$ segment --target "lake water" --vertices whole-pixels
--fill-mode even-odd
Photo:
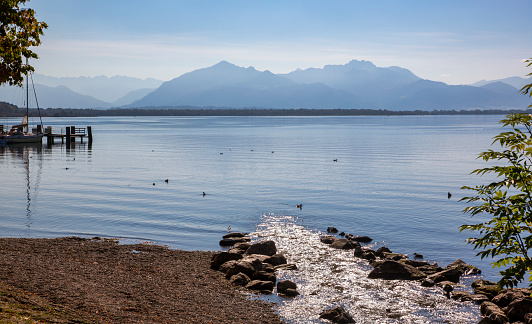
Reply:
[[[416,252],[443,266],[459,258],[482,269],[487,280],[498,280],[487,260],[481,261],[464,241],[471,234],[458,232],[459,225],[482,221],[461,213],[466,204],[458,200],[469,193],[459,189],[464,185],[475,185],[488,180],[468,174],[474,169],[485,165],[475,157],[491,145],[492,138],[502,130],[498,122],[503,116],[380,116],[375,117],[170,117],[48,118],[43,119],[45,127],[91,126],[94,136],[93,147],[78,142],[69,149],[66,144],[0,147],[0,176],[2,191],[0,198],[0,237],[55,237],[75,235],[122,238],[122,242],[150,241],[183,250],[220,250],[218,243],[230,225],[232,231],[252,232],[254,237],[273,239],[290,261],[300,265],[300,271],[280,274],[297,282],[303,295],[293,300],[277,300],[279,313],[292,323],[320,323],[316,314],[328,305],[336,304],[345,306],[360,323],[442,323],[477,323],[478,306],[446,300],[439,290],[422,288],[410,283],[386,283],[364,279],[370,269],[365,263],[353,259],[350,252],[332,251],[318,240],[329,225],[347,233],[371,236],[375,247],[385,245],[395,252],[412,254]],[[467,286],[474,278],[465,278],[462,283]]]

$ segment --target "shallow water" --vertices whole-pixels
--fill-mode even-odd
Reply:
[[[425,318],[438,323],[440,311],[446,314],[443,318],[467,318],[468,308],[437,297],[425,298],[426,291],[417,291],[415,287],[399,285],[377,287],[363,279],[368,267],[346,255],[313,246],[320,232],[332,225],[347,233],[372,236],[377,246],[386,245],[395,252],[425,254],[425,259],[445,265],[459,258],[482,269],[486,279],[496,280],[496,271],[492,270],[488,260],[479,260],[471,248],[463,243],[470,233],[458,233],[459,225],[482,221],[461,213],[465,205],[458,200],[466,194],[459,187],[478,184],[482,180],[468,173],[484,164],[476,159],[478,153],[490,147],[492,137],[501,131],[498,121],[502,116],[382,116],[378,117],[163,117],[46,118],[44,126],[91,126],[94,134],[93,147],[78,142],[69,149],[63,144],[35,146],[0,146],[0,175],[2,191],[0,198],[0,237],[54,237],[71,235],[117,237],[124,242],[143,240],[187,250],[220,250],[218,242],[230,225],[232,231],[256,232],[276,240],[301,263],[318,276],[322,276],[334,266],[343,268],[332,280],[334,286],[320,288],[319,293],[314,294],[318,280],[310,279],[304,294],[311,299],[280,313],[293,315],[332,301],[340,303],[346,298],[359,301],[347,305],[361,322],[379,318],[415,322]],[[277,223],[286,224],[284,230],[301,233],[302,239],[290,239],[294,246],[284,243],[294,233],[279,231]],[[319,268],[320,261],[312,261],[314,252],[329,260]],[[433,307],[412,308],[426,298]],[[396,296],[414,296],[410,299],[389,299]],[[378,308],[391,310],[387,314],[376,312]]]

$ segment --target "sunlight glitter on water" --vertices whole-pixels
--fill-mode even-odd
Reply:
[[[364,260],[355,258],[352,251],[338,250],[320,242],[320,237],[324,233],[306,228],[299,223],[296,216],[278,216],[269,214],[262,217],[262,221],[251,235],[258,240],[273,240],[276,244],[278,251],[286,256],[288,263],[295,263],[299,269],[295,271],[278,271],[278,280],[291,280],[297,284],[300,295],[292,299],[286,299],[272,295],[259,298],[279,303],[276,309],[284,320],[290,323],[326,323],[318,318],[323,310],[342,305],[358,323],[476,323],[479,319],[478,306],[468,302],[457,302],[446,298],[440,288],[423,288],[418,282],[374,280],[366,278],[372,267]],[[460,287],[456,290],[467,290],[466,287]],[[374,247],[378,244],[374,243],[369,246]]]

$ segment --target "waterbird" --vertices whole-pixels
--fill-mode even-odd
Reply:
[[[165,179],[165,182],[168,183],[170,181],[167,179]]]
[[[448,198],[449,200],[452,196],[452,195],[449,191],[448,193]]]
[[[230,232],[231,228],[230,224],[227,229],[228,232]]]
[[[299,204],[295,206],[298,207],[296,208],[302,209],[302,204]]]
[[[65,170],[68,170],[70,168],[66,167]]]
[[[153,186],[155,186],[155,183],[153,183]]]
[[[203,196],[207,195],[205,194],[207,193],[203,192]]]
[[[332,160],[335,162],[338,162],[338,160],[336,159]]]
[[[220,153],[220,155],[223,155],[223,153]]]

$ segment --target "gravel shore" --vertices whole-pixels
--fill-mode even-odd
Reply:
[[[210,269],[210,262],[213,252],[172,250],[162,246],[147,244],[121,245],[114,240],[68,237],[53,239],[0,238],[0,282],[35,295],[63,308],[89,322],[96,323],[283,323],[270,305],[260,301],[248,299],[238,288],[231,286],[221,273]]]

